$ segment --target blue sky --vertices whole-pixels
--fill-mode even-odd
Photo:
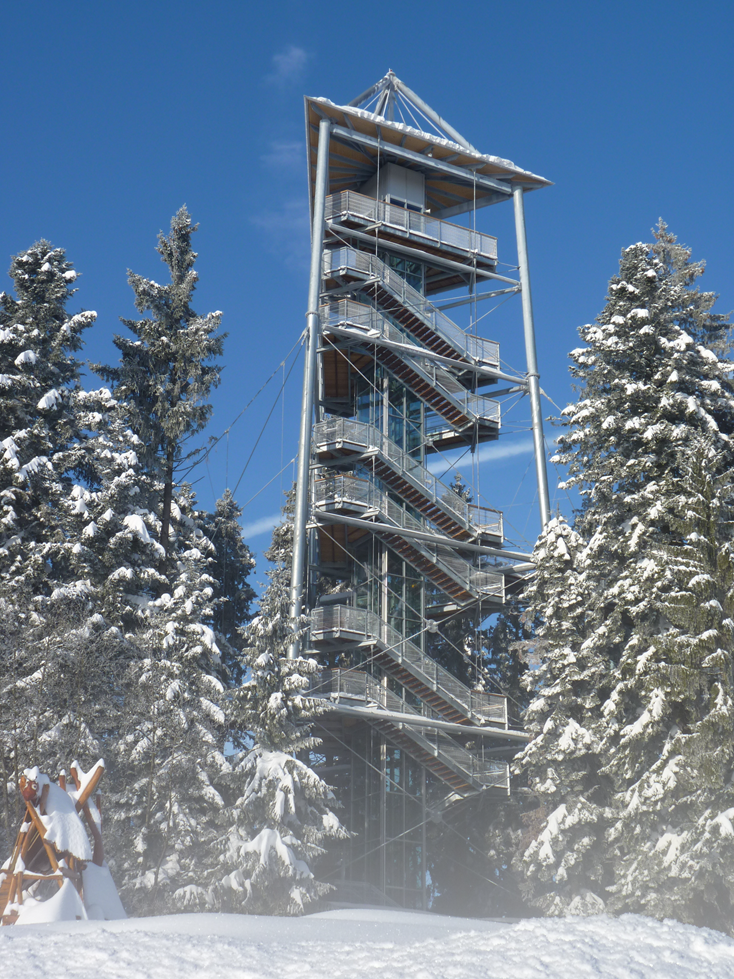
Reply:
[[[64,248],[80,273],[77,306],[97,310],[99,319],[87,338],[88,359],[113,360],[112,334],[123,329],[117,317],[135,315],[126,268],[160,280],[165,273],[154,250],[157,233],[184,201],[200,226],[196,241],[200,279],[195,306],[200,313],[221,309],[229,336],[210,434],[221,436],[292,348],[305,323],[308,240],[303,94],[347,102],[391,69],[482,151],[504,157],[556,183],[527,197],[526,210],[542,387],[560,408],[573,398],[566,353],[579,344],[575,329],[599,313],[622,246],[649,238],[658,216],[708,264],[702,287],[721,293],[719,311],[734,307],[732,212],[732,12],[728,3],[614,2],[416,3],[361,5],[276,0],[267,4],[155,0],[99,4],[81,0],[74,4],[14,4],[3,11],[4,140],[1,162],[0,264],[42,236]],[[283,376],[282,368],[231,429],[196,476],[200,502],[209,508],[227,485],[235,487],[253,549],[263,549],[291,471],[276,475],[295,453],[301,377],[299,363],[285,384],[285,398],[273,407]],[[480,490],[487,503],[505,509],[515,544],[525,544],[538,531],[526,408],[510,413],[506,438],[480,451]],[[506,362],[522,368],[519,301],[514,299],[483,321],[480,333],[500,341]],[[500,259],[512,263],[515,257],[511,207],[499,206],[478,211],[477,227],[499,237]],[[571,508],[551,469],[552,497],[565,513]],[[271,421],[243,472],[270,409]]]

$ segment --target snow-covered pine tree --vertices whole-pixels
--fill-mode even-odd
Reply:
[[[111,627],[118,627],[126,634],[144,625],[146,605],[167,583],[158,570],[163,551],[159,541],[160,523],[157,515],[160,497],[159,483],[141,466],[143,447],[140,439],[128,426],[126,408],[113,398],[109,390],[75,392],[75,408],[80,424],[87,433],[83,448],[87,457],[86,480],[74,484],[66,501],[68,535],[65,545],[65,561],[70,579],[89,584],[97,611]]]
[[[483,689],[503,694],[508,698],[508,714],[511,724],[518,726],[529,698],[523,679],[527,671],[524,651],[527,644],[527,635],[525,630],[527,598],[518,590],[509,592],[502,607],[490,623],[478,633],[476,654],[481,660],[481,677]]]
[[[730,364],[718,358],[727,343],[728,318],[712,313],[715,295],[699,292],[694,283],[704,270],[660,223],[653,245],[635,244],[621,253],[620,272],[610,283],[606,306],[595,323],[579,331],[587,346],[571,353],[581,398],[566,410],[558,460],[569,467],[569,483],[579,488],[584,505],[576,525],[585,539],[581,587],[587,610],[581,649],[597,669],[609,665],[594,693],[603,703],[603,726],[588,731],[597,760],[599,785],[607,784],[608,843],[617,882],[608,892],[616,909],[642,906],[643,892],[656,891],[662,901],[644,905],[652,914],[679,913],[686,886],[662,861],[649,860],[649,846],[685,833],[695,810],[708,827],[726,795],[730,774],[699,779],[703,791],[694,808],[667,808],[672,798],[662,788],[674,784],[672,769],[660,769],[660,757],[673,758],[684,742],[696,745],[695,732],[711,712],[726,729],[726,694],[714,696],[715,684],[705,682],[711,626],[679,612],[698,587],[688,568],[690,536],[698,533],[695,519],[689,524],[693,461],[700,458],[702,440],[707,444],[707,475],[728,507],[732,500],[730,476],[734,462],[734,395]],[[575,660],[557,671],[556,689],[572,697],[576,650],[569,644]],[[531,890],[544,876],[541,833],[536,863],[526,864]],[[551,631],[557,628],[559,645],[568,626],[566,615],[544,617]],[[719,865],[705,885],[716,891],[729,889]],[[625,813],[629,804],[641,805],[641,792],[646,797],[639,816],[644,832]],[[726,650],[727,620],[722,614],[716,648]],[[547,694],[542,684],[529,714],[542,711]],[[572,757],[580,752],[574,738],[557,741]],[[705,765],[695,750],[685,764]],[[619,886],[620,874],[632,875],[631,887]],[[537,738],[525,754],[537,751]]]
[[[54,775],[77,759],[86,770],[101,757],[114,769],[114,746],[124,707],[123,676],[132,651],[117,629],[109,629],[101,615],[95,612],[91,597],[81,590],[63,589],[64,593],[44,602],[40,614],[18,596],[12,605],[6,598],[0,599],[0,767],[2,771],[3,831],[7,845],[16,831],[23,804],[16,787],[22,770],[40,763]]]
[[[731,932],[734,907],[734,834],[730,828],[734,809],[734,517],[731,474],[710,475],[717,467],[712,438],[706,437],[688,461],[681,463],[677,500],[671,500],[669,542],[652,545],[642,568],[630,567],[620,590],[638,595],[639,603],[633,611],[636,626],[617,669],[617,684],[605,709],[610,726],[607,738],[613,748],[606,767],[619,788],[613,803],[615,818],[608,835],[615,863],[616,883],[610,889],[609,908],[667,917]],[[664,621],[664,627],[654,632],[644,627],[651,621],[650,604]]]
[[[240,519],[242,511],[228,488],[217,502],[215,512],[204,516],[204,532],[214,546],[216,552],[211,568],[211,574],[215,581],[214,611],[211,624],[219,638],[224,666],[227,670],[229,682],[239,685],[242,681],[244,666],[241,652],[242,646],[242,629],[251,618],[251,604],[257,595],[247,579],[256,564],[250,550],[243,540]]]
[[[121,893],[130,910],[145,913],[203,908],[206,904],[206,883],[216,856],[216,845],[224,802],[219,790],[231,768],[223,753],[229,727],[221,658],[213,630],[206,624],[211,618],[215,581],[209,573],[215,548],[201,530],[201,515],[194,508],[193,494],[182,486],[172,503],[169,572],[170,589],[145,607],[145,624],[135,635],[141,658],[131,664],[126,680],[125,721],[118,750],[118,792],[113,801],[119,833],[112,854]]]
[[[275,566],[266,573],[270,581],[259,602],[259,613],[245,630],[246,654],[250,677],[234,695],[241,728],[250,733],[253,745],[243,752],[235,768],[233,820],[227,832],[219,877],[212,887],[212,905],[224,910],[272,914],[300,914],[332,888],[314,877],[315,861],[323,854],[325,842],[348,836],[333,811],[336,801],[330,787],[308,766],[309,755],[320,743],[312,734],[313,719],[324,710],[307,693],[317,667],[313,659],[286,659],[293,636],[289,615],[289,600],[293,535],[292,518],[294,491],[290,492],[284,509],[285,520],[274,529],[272,542],[266,556]]]
[[[636,537],[648,525],[660,540],[666,535],[665,486],[700,435],[711,435],[719,452],[716,471],[729,471],[734,455],[729,435],[734,434],[733,388],[728,365],[716,356],[727,343],[729,318],[711,312],[716,296],[694,287],[705,266],[690,261],[690,251],[677,243],[661,221],[652,246],[640,243],[623,250],[619,274],[610,281],[606,307],[594,323],[578,330],[587,346],[572,351],[572,376],[578,381],[579,401],[565,409],[562,420],[566,430],[559,436],[557,461],[569,467],[566,485],[578,488],[584,504],[576,526],[606,568],[627,566]]]
[[[551,520],[542,533],[533,554],[537,569],[526,594],[528,617],[536,628],[530,644],[539,668],[526,672],[525,683],[533,698],[525,714],[525,728],[533,738],[514,762],[514,774],[525,776],[537,808],[525,812],[526,831],[514,864],[522,876],[521,891],[531,904],[548,914],[585,913],[601,909],[608,873],[605,856],[604,833],[610,785],[599,774],[602,731],[600,709],[609,689],[609,661],[596,637],[610,624],[604,624],[582,540],[561,518]]]
[[[197,256],[191,246],[191,236],[197,229],[184,205],[172,219],[170,235],[159,234],[158,253],[170,272],[171,282],[165,286],[129,271],[128,280],[134,292],[136,310],[151,315],[141,320],[122,319],[135,338],[116,336],[114,341],[121,354],[120,365],[115,367],[95,365],[94,370],[112,385],[114,396],[128,407],[131,428],[140,438],[145,449],[144,465],[159,475],[163,486],[160,514],[160,543],[167,557],[162,564],[163,570],[170,552],[171,515],[176,484],[183,468],[190,466],[196,450],[186,450],[187,442],[204,428],[213,411],[207,400],[211,390],[219,384],[220,368],[211,359],[222,356],[224,335],[218,333],[222,313],[216,312],[200,317],[193,311],[191,301],[198,277],[193,267]]]
[[[70,315],[66,308],[75,291],[76,272],[62,250],[41,241],[13,258],[10,270],[15,295],[0,293],[0,618],[3,624],[0,646],[0,719],[6,832],[17,814],[15,787],[22,768],[40,761],[52,768],[65,765],[77,754],[82,765],[95,761],[114,714],[114,678],[109,664],[119,653],[120,636],[107,637],[90,601],[89,583],[78,582],[67,560],[72,519],[66,504],[74,481],[85,477],[88,459],[75,400],[79,392],[80,351],[83,333],[97,318],[93,311]]]
[[[205,427],[212,410],[207,397],[219,381],[219,366],[212,362],[222,354],[223,336],[218,334],[221,313],[199,317],[190,305],[197,280],[191,237],[196,229],[185,207],[172,218],[170,235],[159,234],[158,251],[171,276],[164,286],[131,272],[128,277],[142,320],[122,320],[134,336],[114,338],[122,358],[118,366],[93,368],[112,385],[112,397],[121,405],[136,440],[130,444],[142,472],[139,500],[122,499],[123,506],[132,503],[133,511],[122,515],[112,505],[109,530],[117,532],[122,562],[113,574],[111,595],[135,617],[135,643],[141,655],[126,674],[125,723],[120,736],[118,793],[113,801],[124,829],[116,841],[116,862],[122,873],[122,889],[133,911],[199,906],[217,819],[223,802],[216,783],[229,766],[222,754],[228,728],[221,656],[211,624],[214,612],[213,546],[201,529],[203,519],[181,477],[196,455],[189,442]],[[146,599],[136,616],[134,596],[141,588]],[[128,491],[123,473],[118,486],[124,498]],[[151,550],[157,553],[157,570],[149,562]]]
[[[14,285],[15,296],[0,292],[0,586],[10,598],[21,589],[27,594],[49,594],[54,585],[56,550],[65,535],[58,519],[69,484],[68,476],[83,463],[75,452],[80,433],[71,395],[78,386],[80,362],[74,355],[82,346],[82,332],[96,320],[94,311],[68,315],[66,305],[76,291],[73,284],[78,276],[62,250],[43,240],[13,258],[9,273]]]

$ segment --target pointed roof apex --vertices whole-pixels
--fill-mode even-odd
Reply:
[[[386,75],[360,95],[347,104],[352,107],[368,110],[374,115],[391,122],[400,122],[426,132],[426,123],[441,138],[447,138],[473,153],[480,153],[477,149],[396,76],[391,68]]]
[[[306,138],[309,166],[309,186],[313,197],[321,119],[330,120],[329,193],[360,189],[384,163],[392,162],[424,174],[427,205],[434,216],[442,220],[489,204],[512,199],[513,187],[520,185],[527,191],[550,185],[549,180],[525,170],[506,159],[480,152],[389,70],[386,75],[347,105],[338,105],[323,97],[306,97]]]

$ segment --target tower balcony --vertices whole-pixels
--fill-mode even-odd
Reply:
[[[435,533],[430,526],[397,504],[383,491],[368,480],[349,475],[317,479],[314,484],[313,501],[319,522],[327,524],[337,522],[340,516],[360,521],[362,533],[373,533],[385,541],[391,548],[459,605],[480,602],[487,606],[501,604],[504,596],[504,579],[502,575],[475,566],[473,562],[455,551],[436,535],[435,541],[411,536],[411,532],[431,536]]]
[[[385,313],[428,349],[457,362],[459,369],[463,363],[486,365],[495,368],[499,366],[499,345],[495,342],[468,334],[412,286],[396,271],[390,268],[377,255],[349,246],[327,248],[323,254],[322,274],[328,290],[352,284],[355,292],[365,291]]]
[[[507,762],[485,755],[484,741],[473,750],[445,732],[435,728],[414,726],[410,720],[426,714],[408,705],[405,700],[362,670],[324,670],[313,679],[309,693],[311,697],[328,700],[336,710],[359,708],[364,717],[385,730],[387,735],[421,760],[425,765],[462,797],[490,788],[509,793],[509,770]],[[473,730],[468,726],[467,735]],[[404,719],[405,723],[398,719],[398,715]]]
[[[328,466],[349,465],[367,458],[371,459],[376,476],[448,536],[461,540],[487,539],[503,540],[502,512],[470,503],[439,480],[417,460],[369,423],[333,417],[319,423],[314,428],[315,454],[321,463]]]
[[[471,734],[471,725],[489,726],[496,730],[499,738],[508,728],[507,697],[471,689],[441,666],[410,640],[403,636],[375,613],[368,610],[342,605],[316,606],[311,613],[310,641],[317,647],[336,644],[369,647],[378,651],[370,658],[422,701],[424,714],[467,725],[467,734]]]
[[[327,227],[332,226],[335,233],[341,236],[346,228],[364,241],[378,239],[386,244],[404,245],[421,252],[421,259],[427,266],[426,289],[430,293],[453,287],[462,282],[461,272],[453,266],[457,264],[467,265],[466,272],[494,272],[497,262],[497,238],[447,221],[438,219],[424,212],[375,199],[354,191],[344,191],[327,197],[325,215]]]

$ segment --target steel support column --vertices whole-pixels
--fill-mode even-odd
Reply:
[[[542,527],[546,526],[551,516],[540,394],[539,380],[529,270],[524,209],[524,191],[522,186],[516,184],[513,188],[514,209],[521,290],[525,345],[531,415],[539,505]]]
[[[294,630],[298,630],[303,612],[307,546],[307,525],[309,513],[309,493],[312,419],[315,398],[316,360],[320,339],[319,301],[321,289],[323,244],[325,224],[325,203],[329,181],[328,164],[331,122],[326,118],[320,120],[316,179],[314,191],[310,271],[307,315],[307,328],[297,470],[290,606],[291,623]],[[288,657],[294,660],[300,653],[300,641],[295,639],[289,648]]]

